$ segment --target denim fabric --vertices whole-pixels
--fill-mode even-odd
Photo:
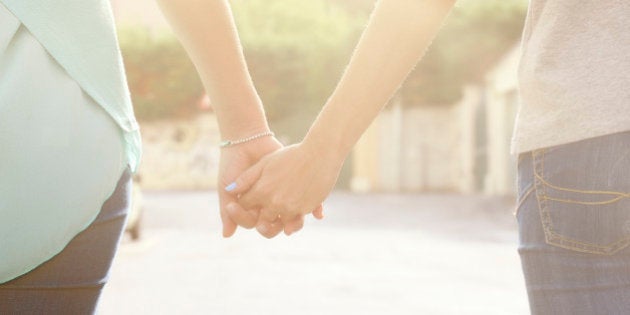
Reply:
[[[104,203],[101,211],[93,223],[85,230],[79,234],[66,246],[62,252],[33,270],[15,279],[0,285],[0,314],[93,314],[95,310],[102,289],[107,280],[108,273],[121,235],[130,203],[131,183],[129,168],[120,179],[113,195]]]
[[[531,313],[539,314],[630,314],[630,132],[623,132],[523,153],[519,156],[518,169],[518,200],[517,214],[520,240],[519,251],[528,291]]]

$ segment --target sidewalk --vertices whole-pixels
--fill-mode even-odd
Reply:
[[[216,193],[160,192],[145,194],[144,236],[140,242],[134,243],[126,239],[121,246],[108,284],[101,299],[99,314],[405,314],[528,314],[526,295],[516,248],[517,236],[515,221],[510,212],[510,199],[475,196],[443,195],[356,195],[336,193],[325,204],[325,221],[308,220],[304,230],[288,238],[283,236],[268,241],[251,231],[238,231],[234,238],[221,239]]]

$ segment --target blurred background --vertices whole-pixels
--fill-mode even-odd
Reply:
[[[112,0],[135,111],[142,127],[144,156],[137,180],[135,212],[130,219],[130,235],[123,241],[100,305],[99,314],[381,314],[528,314],[527,301],[516,248],[517,234],[514,216],[515,159],[509,155],[510,138],[518,104],[516,74],[518,66],[520,35],[527,9],[527,0],[460,0],[428,52],[357,145],[346,162],[339,183],[325,207],[327,217],[323,222],[308,221],[304,230],[294,236],[265,240],[251,231],[239,231],[233,239],[221,239],[216,191],[220,138],[212,106],[193,67],[153,0]],[[339,79],[373,7],[375,0],[232,0],[232,6],[250,71],[263,101],[272,130],[285,145],[300,141]]]

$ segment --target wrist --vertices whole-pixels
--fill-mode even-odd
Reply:
[[[317,118],[302,141],[306,149],[319,153],[332,160],[343,162],[350,153],[354,143],[348,137],[351,133],[350,125],[346,118],[345,113],[341,113],[330,109],[335,107],[331,98]]]
[[[249,92],[244,88],[244,92],[237,95],[221,95],[217,96],[212,100],[216,113],[222,140],[242,139],[256,134],[270,131],[266,118],[263,106],[259,97],[253,92]]]
[[[351,151],[351,147],[345,146],[337,135],[337,137],[332,132],[323,130],[321,131],[315,129],[311,129],[300,144],[301,147],[308,153],[336,164],[341,165],[345,160]]]
[[[220,148],[222,153],[231,154],[237,153],[256,160],[263,156],[279,149],[284,146],[273,136],[263,136],[252,140],[229,146]]]
[[[228,148],[236,145],[245,144],[249,142],[254,141],[261,138],[268,137],[275,137],[274,133],[270,131],[266,131],[268,132],[262,132],[254,134],[244,138],[234,139],[224,140],[219,144],[220,148]]]
[[[270,129],[263,113],[260,115],[244,115],[237,117],[230,117],[233,119],[227,119],[227,117],[218,117],[221,141],[243,139],[258,134],[270,132]]]

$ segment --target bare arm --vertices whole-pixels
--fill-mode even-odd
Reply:
[[[216,112],[222,138],[229,140],[240,139],[269,130],[261,101],[254,87],[246,65],[230,9],[226,0],[156,0],[194,64],[209,95]],[[271,137],[265,137],[250,142],[222,150],[219,174],[219,187],[223,187],[233,180],[263,156],[280,148],[281,144]],[[235,196],[229,195],[222,188],[219,192],[221,216],[223,223],[223,235],[227,237],[232,235],[237,227],[234,221],[229,218],[227,204],[236,200]],[[240,212],[241,216],[254,221],[258,219],[258,208],[249,208]],[[272,236],[278,233],[281,227],[267,233],[266,236]],[[242,226],[253,227],[253,223]]]
[[[277,152],[268,157],[239,177],[235,193],[244,193],[239,202],[244,207],[257,206],[263,209],[262,220],[272,220],[279,214],[283,221],[291,219],[295,215],[313,210],[331,191],[344,160],[361,135],[365,131],[423,54],[438,31],[444,19],[456,0],[380,0],[376,7],[341,80],[303,141],[296,145]]]
[[[218,117],[221,134],[226,139],[237,139],[268,130],[263,108],[248,71],[229,5],[226,0],[157,0],[164,14],[195,65],[203,83],[210,97]]]
[[[306,137],[305,145],[315,148],[325,146],[338,155],[337,159],[344,159],[362,134],[388,101],[426,50],[439,29],[445,17],[455,2],[454,0],[380,0],[342,78]]]

